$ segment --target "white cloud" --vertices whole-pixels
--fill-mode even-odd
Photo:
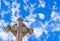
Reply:
[[[0,31],[3,31],[3,28],[1,27],[3,27],[5,22],[3,21],[5,20],[0,20]]]
[[[14,41],[16,40],[16,37],[11,33],[13,32],[8,32],[7,34],[9,39],[11,40],[9,41],[13,40]]]
[[[60,18],[60,16],[58,12],[52,11],[51,15],[51,19],[55,21],[59,20]]]
[[[28,0],[23,0],[24,3],[27,4]]]
[[[44,30],[46,28],[47,24],[48,23],[43,24],[42,22],[41,24],[41,26]]]
[[[28,41],[28,37],[25,37],[21,40],[24,41]]]
[[[0,32],[3,32],[3,30],[0,25]]]
[[[0,1],[0,11],[1,9],[1,0]]]
[[[2,18],[4,18],[4,13],[2,11],[1,14]]]
[[[22,41],[28,41],[28,38],[31,36],[29,34],[25,35],[22,39]]]
[[[16,6],[18,6],[16,8],[14,7],[11,8],[12,14],[12,16],[14,16],[16,15],[14,14],[19,15],[20,12],[19,7],[20,7],[18,3]]]
[[[20,4],[15,1],[13,2],[12,3],[12,7],[16,8],[17,9],[21,8],[20,7]]]
[[[5,10],[1,11],[1,14],[0,14],[3,19],[4,17],[4,15],[9,13],[7,12],[9,11],[3,11]]]
[[[3,40],[7,40],[7,38],[8,38],[6,33],[4,32],[0,32],[0,37],[4,38],[3,39]]]
[[[13,17],[16,11],[16,9],[15,8],[11,8],[12,14]]]
[[[6,23],[3,19],[1,20],[0,21],[0,26],[5,26],[6,24]]]
[[[52,11],[51,16],[51,18],[53,18],[57,16],[56,12],[54,11]]]
[[[9,14],[10,11],[8,10],[6,11],[2,10],[0,14],[1,16],[0,17],[3,18],[4,18],[5,13],[6,14]]]
[[[58,27],[56,28],[55,28],[51,30],[52,32],[59,31],[60,31],[60,28]]]
[[[0,21],[0,31],[4,31],[4,29],[8,23],[6,22],[2,19]]]
[[[35,5],[36,7],[36,3],[32,4],[30,4],[30,6],[32,9]]]
[[[39,0],[37,1],[39,2],[38,9],[40,7],[45,8],[45,1]]]
[[[18,17],[21,17],[19,16],[12,15],[11,18],[11,24],[10,22],[11,25],[15,24]]]
[[[55,0],[54,2],[55,6],[57,3]]]
[[[54,5],[53,4],[52,10],[56,10],[58,8]]]
[[[44,29],[42,30],[44,31],[47,36],[48,34],[48,30]]]
[[[27,11],[28,9],[31,14],[35,9],[34,6],[37,4],[33,3],[35,4],[30,4],[30,6],[27,5],[29,4],[24,5],[24,10],[26,10]]]
[[[60,36],[58,36],[59,41],[60,41]]]
[[[34,6],[37,4],[30,4],[30,6],[28,8],[30,14],[33,13],[34,9],[35,10]]]
[[[43,29],[39,28],[34,28],[33,30],[35,31],[33,33],[36,38],[38,38],[42,35],[43,31]]]
[[[50,24],[48,24],[47,20],[45,23],[40,22],[39,26],[40,25],[41,25],[40,29],[41,28],[44,33],[45,31],[46,36],[48,34],[48,30],[45,28]]]
[[[12,23],[16,23],[16,21],[17,17],[15,16],[11,16]]]
[[[5,5],[9,7],[10,9],[10,3],[8,1],[4,0]]]
[[[44,14],[40,13],[39,12],[39,17],[40,19],[44,19],[45,18]]]
[[[32,23],[35,21],[36,21],[35,18],[37,15],[36,14],[34,15],[35,14],[30,14],[30,15],[25,17],[24,22],[27,26],[29,27],[31,24]],[[25,22],[27,20],[29,22]]]
[[[24,5],[24,10],[27,11],[29,7],[28,5]]]
[[[43,40],[46,41],[46,39]]]
[[[15,1],[13,2],[12,3],[12,9],[11,7],[12,15],[14,15],[17,11],[17,15],[18,15],[20,11],[19,7],[20,9],[20,4]]]
[[[16,37],[10,32],[9,33],[5,32],[0,32],[0,37],[5,41],[9,40],[10,41],[12,40],[15,41]]]
[[[12,8],[11,9],[12,13],[11,20],[12,22],[9,24],[14,25],[12,24],[16,23],[16,19],[21,16],[18,14],[20,14],[20,10],[19,7],[20,9],[20,4],[15,1],[13,2],[12,3]]]

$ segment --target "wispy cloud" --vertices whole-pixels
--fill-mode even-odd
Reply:
[[[59,21],[60,17],[59,12],[52,11],[51,15],[51,19],[55,21],[57,21],[57,18]]]
[[[0,32],[0,37],[5,41],[9,40],[10,41],[12,40],[15,41],[16,38],[12,33]],[[11,37],[12,37],[12,38],[11,39]]]
[[[9,2],[5,0],[2,2],[4,2],[6,6],[8,6],[9,9],[10,7],[10,2]]]
[[[27,11],[29,7],[28,5],[24,5],[24,10]]]
[[[23,0],[24,4],[27,4],[28,0]]]
[[[39,17],[40,19],[44,19],[45,17],[45,15],[41,13],[39,13]]]
[[[0,1],[0,11],[1,9],[1,0]]]
[[[28,27],[32,24],[30,23],[33,23],[35,20],[36,22],[35,17],[38,15],[34,14],[30,14],[30,15],[25,17],[24,21],[26,21],[24,22]],[[29,22],[26,22],[27,20]]]
[[[54,5],[53,4],[52,10],[57,10],[57,7]]]
[[[28,41],[28,40],[30,36],[28,33],[27,35],[23,37],[22,41]]]
[[[2,19],[1,21],[0,19],[0,26],[6,26],[6,22]]]
[[[42,35],[43,31],[43,29],[41,28],[34,28],[34,30],[33,34],[34,34],[36,38],[38,38]]]
[[[18,14],[20,14],[20,10],[19,7],[20,9],[20,4],[15,1],[13,3],[12,1],[12,6],[11,11],[12,11],[11,22],[12,20],[11,25],[15,23],[16,23],[16,19],[21,16]]]
[[[46,6],[45,1],[39,0],[38,0],[39,3],[38,8],[40,7],[45,8],[45,4]]]
[[[52,32],[59,31],[60,31],[60,28],[59,27],[55,27],[57,28],[52,29]]]
[[[7,34],[4,32],[0,32],[0,37],[4,39],[2,40],[7,40]]]

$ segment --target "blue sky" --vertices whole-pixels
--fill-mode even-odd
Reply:
[[[24,19],[23,23],[26,24],[27,27],[29,28],[33,28],[34,31],[32,35],[25,35],[27,36],[23,37],[23,41],[60,41],[60,0],[0,0],[0,41],[7,41],[11,38],[8,39],[8,38],[10,35],[10,33],[7,37],[6,33],[7,34],[5,31],[5,28],[7,24],[12,25],[15,23],[16,23],[16,19],[19,17],[22,17]],[[14,36],[15,35],[11,36],[14,37]],[[4,38],[3,36],[4,34]],[[10,41],[12,41],[11,39]]]

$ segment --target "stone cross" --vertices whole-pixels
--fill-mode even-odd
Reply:
[[[16,24],[12,25],[11,27],[11,31],[16,37],[16,41],[22,41],[22,36],[23,38],[26,34],[30,33],[28,34],[32,34],[33,33],[33,29],[31,28],[27,28],[27,26],[23,23],[23,19],[21,18],[17,18],[17,20]]]

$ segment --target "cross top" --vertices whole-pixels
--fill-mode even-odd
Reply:
[[[18,20],[16,21],[23,22],[23,18],[20,17],[16,19]]]

